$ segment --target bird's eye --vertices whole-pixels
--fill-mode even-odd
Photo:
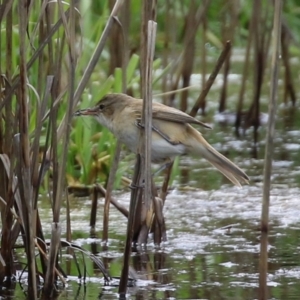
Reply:
[[[103,110],[105,106],[102,104],[100,104],[99,107],[100,110]]]

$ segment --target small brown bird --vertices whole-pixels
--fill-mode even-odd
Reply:
[[[153,101],[152,106],[153,113],[152,128],[152,146],[151,148],[152,162],[157,163],[164,163],[172,161],[176,156],[189,154],[195,156],[203,157],[214,166],[234,184],[240,187],[240,182],[248,183],[249,178],[244,172],[228,159],[213,148],[202,136],[200,132],[193,128],[190,124],[197,124],[209,128],[209,126],[201,122],[181,111],[171,107]],[[109,94],[99,101],[95,107],[76,111],[74,115],[78,116],[85,115],[94,116],[97,121],[102,125],[106,127],[123,143],[133,152],[137,153],[140,126],[138,125],[141,115],[143,103],[142,99],[137,99],[124,94]]]

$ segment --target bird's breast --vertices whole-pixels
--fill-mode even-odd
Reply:
[[[153,118],[152,145],[151,149],[152,155],[152,162],[158,163],[171,160],[175,157],[189,153],[188,132],[190,125],[186,124],[154,119]],[[118,120],[115,119],[105,124],[119,140],[127,146],[131,152],[137,153],[140,131],[136,124],[136,119],[133,115],[124,113]],[[111,127],[108,123],[111,123],[115,125]]]
[[[123,122],[119,122],[114,128],[112,132],[120,141],[126,145],[129,150],[135,153],[137,153],[138,142],[139,136],[139,131],[137,127],[133,122],[129,122],[129,120],[125,121],[125,119]]]

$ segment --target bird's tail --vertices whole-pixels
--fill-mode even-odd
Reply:
[[[203,138],[201,134],[197,131],[198,134],[193,135],[198,142],[194,143],[192,152],[196,155],[200,155],[206,159],[211,164],[215,167],[234,184],[238,186],[241,186],[240,182],[249,184],[249,178],[243,171],[232,162],[216,150]]]

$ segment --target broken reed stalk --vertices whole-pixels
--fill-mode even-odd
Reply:
[[[121,10],[119,18],[115,18],[115,23],[111,31],[109,38],[109,68],[108,75],[114,74],[116,68],[121,68],[124,64],[124,50],[127,49],[126,44],[128,44],[129,29],[131,17],[131,11],[130,0],[125,0]],[[109,9],[113,10],[114,1],[109,1]],[[122,30],[119,30],[121,26]]]
[[[146,244],[148,238],[149,228],[151,226],[147,226],[147,216],[152,215],[152,211],[153,209],[151,201],[151,185],[149,183],[147,172],[150,172],[149,167],[145,167],[146,159],[148,160],[151,156],[150,149],[146,145],[151,145],[152,129],[152,114],[149,122],[147,112],[145,114],[145,108],[152,103],[152,91],[150,98],[148,94],[151,90],[152,84],[152,69],[153,55],[151,59],[150,49],[153,47],[151,37],[153,33],[149,32],[149,21],[156,19],[156,0],[152,0],[150,1],[143,1],[142,14],[140,54],[141,60],[140,66],[141,80],[141,94],[143,98],[142,120],[139,120],[144,129],[140,131],[139,139],[138,152],[141,156],[141,165],[139,169],[141,173],[139,182],[133,182],[133,185],[140,187],[144,186],[145,191],[139,187],[141,193],[138,193],[139,201],[137,209],[136,217],[134,221],[134,242],[141,244]],[[151,125],[151,135],[149,136],[144,130],[148,131]],[[144,195],[150,198],[149,200],[142,199]],[[146,116],[147,120],[144,120]]]
[[[270,194],[272,166],[273,150],[273,144],[276,116],[276,110],[278,91],[278,82],[279,60],[280,43],[281,33],[281,28],[282,0],[275,0],[273,28],[273,40],[271,64],[270,94],[269,107],[268,111],[269,117],[267,128],[266,145],[265,154],[263,195],[261,219],[261,244],[259,266],[259,299],[262,300],[268,299],[267,275],[268,269],[268,246],[269,216]]]
[[[144,141],[145,161],[145,178],[144,199],[147,209],[149,209],[151,205],[152,201],[152,187],[151,180],[152,182],[151,167],[151,157],[152,135],[152,73],[153,71],[152,66],[154,58],[156,33],[157,27],[157,23],[152,21],[148,21],[148,27],[147,50],[145,70],[145,85],[143,88],[143,109],[142,118],[141,122],[145,129],[140,132],[144,135],[145,143]]]
[[[145,53],[144,59],[145,59],[142,70],[144,77],[142,89],[143,93],[143,107],[141,124],[144,129],[140,133],[139,153],[141,153],[141,165],[142,163],[141,171],[143,175],[143,180],[138,184],[143,185],[144,180],[143,201],[141,208],[141,221],[137,243],[142,244],[146,244],[151,226],[154,217],[153,204],[155,186],[151,172],[151,158],[152,136],[152,73],[153,71],[152,66],[154,58],[157,23],[151,20],[148,20],[147,35]]]
[[[123,214],[124,217],[128,218],[129,214],[129,212],[127,208],[116,200],[115,198],[111,197],[110,196],[110,201],[113,206],[122,214]],[[99,193],[100,193],[105,197],[106,192],[105,188],[101,185],[100,184],[96,184],[95,188],[96,188]]]

